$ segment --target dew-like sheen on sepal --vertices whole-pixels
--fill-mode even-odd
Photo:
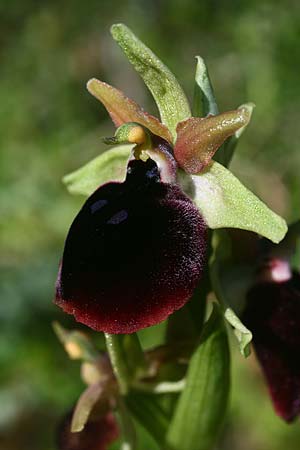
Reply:
[[[276,412],[287,422],[294,420],[300,413],[300,285],[300,275],[294,272],[290,279],[282,282],[262,281],[253,286],[248,293],[246,307],[242,318],[244,323],[253,332],[253,342],[256,354],[264,372]]]
[[[175,310],[183,306],[189,299],[201,276],[204,264],[206,245],[206,226],[199,212],[192,202],[177,185],[162,183],[155,163],[149,158],[146,162],[135,160],[129,163],[127,177],[124,183],[109,183],[102,186],[90,196],[73,222],[66,240],[62,263],[57,282],[56,302],[64,311],[74,315],[76,319],[96,330],[111,333],[130,333],[145,327],[156,324],[165,319]]]

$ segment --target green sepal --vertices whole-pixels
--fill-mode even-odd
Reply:
[[[130,144],[131,145],[122,145],[112,148],[89,162],[77,170],[63,177],[63,182],[67,187],[68,191],[72,194],[80,194],[86,196],[91,195],[99,186],[108,182],[123,182],[126,177],[127,165],[134,145]]]
[[[193,105],[193,115],[196,117],[204,117],[209,114],[213,115],[217,115],[219,111],[214,94],[207,67],[204,61],[200,56],[196,56],[197,63],[196,67],[195,80],[194,96]]]
[[[177,123],[191,116],[189,105],[185,95],[181,87],[172,72],[158,59],[156,55],[135,36],[130,29],[123,24],[116,24],[111,27],[111,32],[113,37],[120,46],[135,69],[140,74],[153,96],[157,104],[161,117],[162,123],[166,125],[170,130],[174,138],[176,137],[176,129]]]
[[[223,422],[227,405],[230,383],[230,365],[228,339],[222,313],[219,307],[215,304],[211,315],[203,330],[200,343],[193,355],[190,362],[186,379],[186,386],[179,399],[167,435],[167,448],[174,450],[211,450],[217,438]]]
[[[227,169],[216,161],[212,161],[200,174],[192,175],[184,174],[181,170],[179,179],[183,189],[193,200],[200,211],[208,226],[213,229],[224,228],[237,228],[254,232],[263,236],[276,243],[280,242],[284,237],[287,231],[286,221],[272,211],[257,197],[250,191]]]

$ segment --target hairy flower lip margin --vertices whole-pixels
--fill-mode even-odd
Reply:
[[[256,284],[248,291],[245,308],[242,319],[246,326],[252,331],[254,348],[266,379],[275,410],[280,417],[288,423],[293,421],[300,413],[300,336],[299,332],[300,326],[300,274],[295,272],[290,272],[291,276],[282,278],[282,275],[287,275],[285,261],[282,261],[284,265],[279,267],[279,260],[269,260],[264,266]]]
[[[165,319],[174,311],[182,307],[190,298],[201,276],[204,264],[206,248],[206,225],[197,208],[178,186],[161,182],[156,164],[150,159],[146,162],[135,160],[130,162],[127,178],[124,183],[111,183],[101,186],[86,202],[71,226],[66,242],[61,268],[57,282],[57,293],[55,302],[79,321],[98,331],[104,331],[110,333],[130,333],[158,323]]]

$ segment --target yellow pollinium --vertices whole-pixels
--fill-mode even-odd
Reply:
[[[147,138],[147,135],[143,127],[139,125],[135,125],[137,126],[132,127],[129,132],[128,135],[128,142],[133,143],[140,145],[146,142]]]
[[[68,354],[71,359],[79,359],[81,358],[83,353],[82,350],[82,349],[79,344],[73,341],[67,341],[64,345],[66,350]]]

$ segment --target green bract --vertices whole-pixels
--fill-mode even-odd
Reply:
[[[204,327],[201,337],[200,344],[193,354],[189,366],[186,381],[186,387],[179,399],[167,436],[167,442],[172,450],[207,450],[211,449],[218,436],[225,414],[228,400],[230,377],[230,370],[229,351],[227,335],[222,315],[218,306],[214,304],[214,309],[209,320]]]
[[[231,308],[227,308],[224,315],[229,323],[234,329],[234,333],[239,343],[240,351],[243,356],[246,357],[250,355],[250,343],[252,339],[252,334],[250,330],[248,330],[238,317]]]
[[[215,98],[209,75],[208,70],[204,61],[200,56],[196,56],[197,64],[196,66],[195,81],[194,99],[193,110],[195,116],[205,116],[209,114],[215,115],[219,113],[219,110]]]

